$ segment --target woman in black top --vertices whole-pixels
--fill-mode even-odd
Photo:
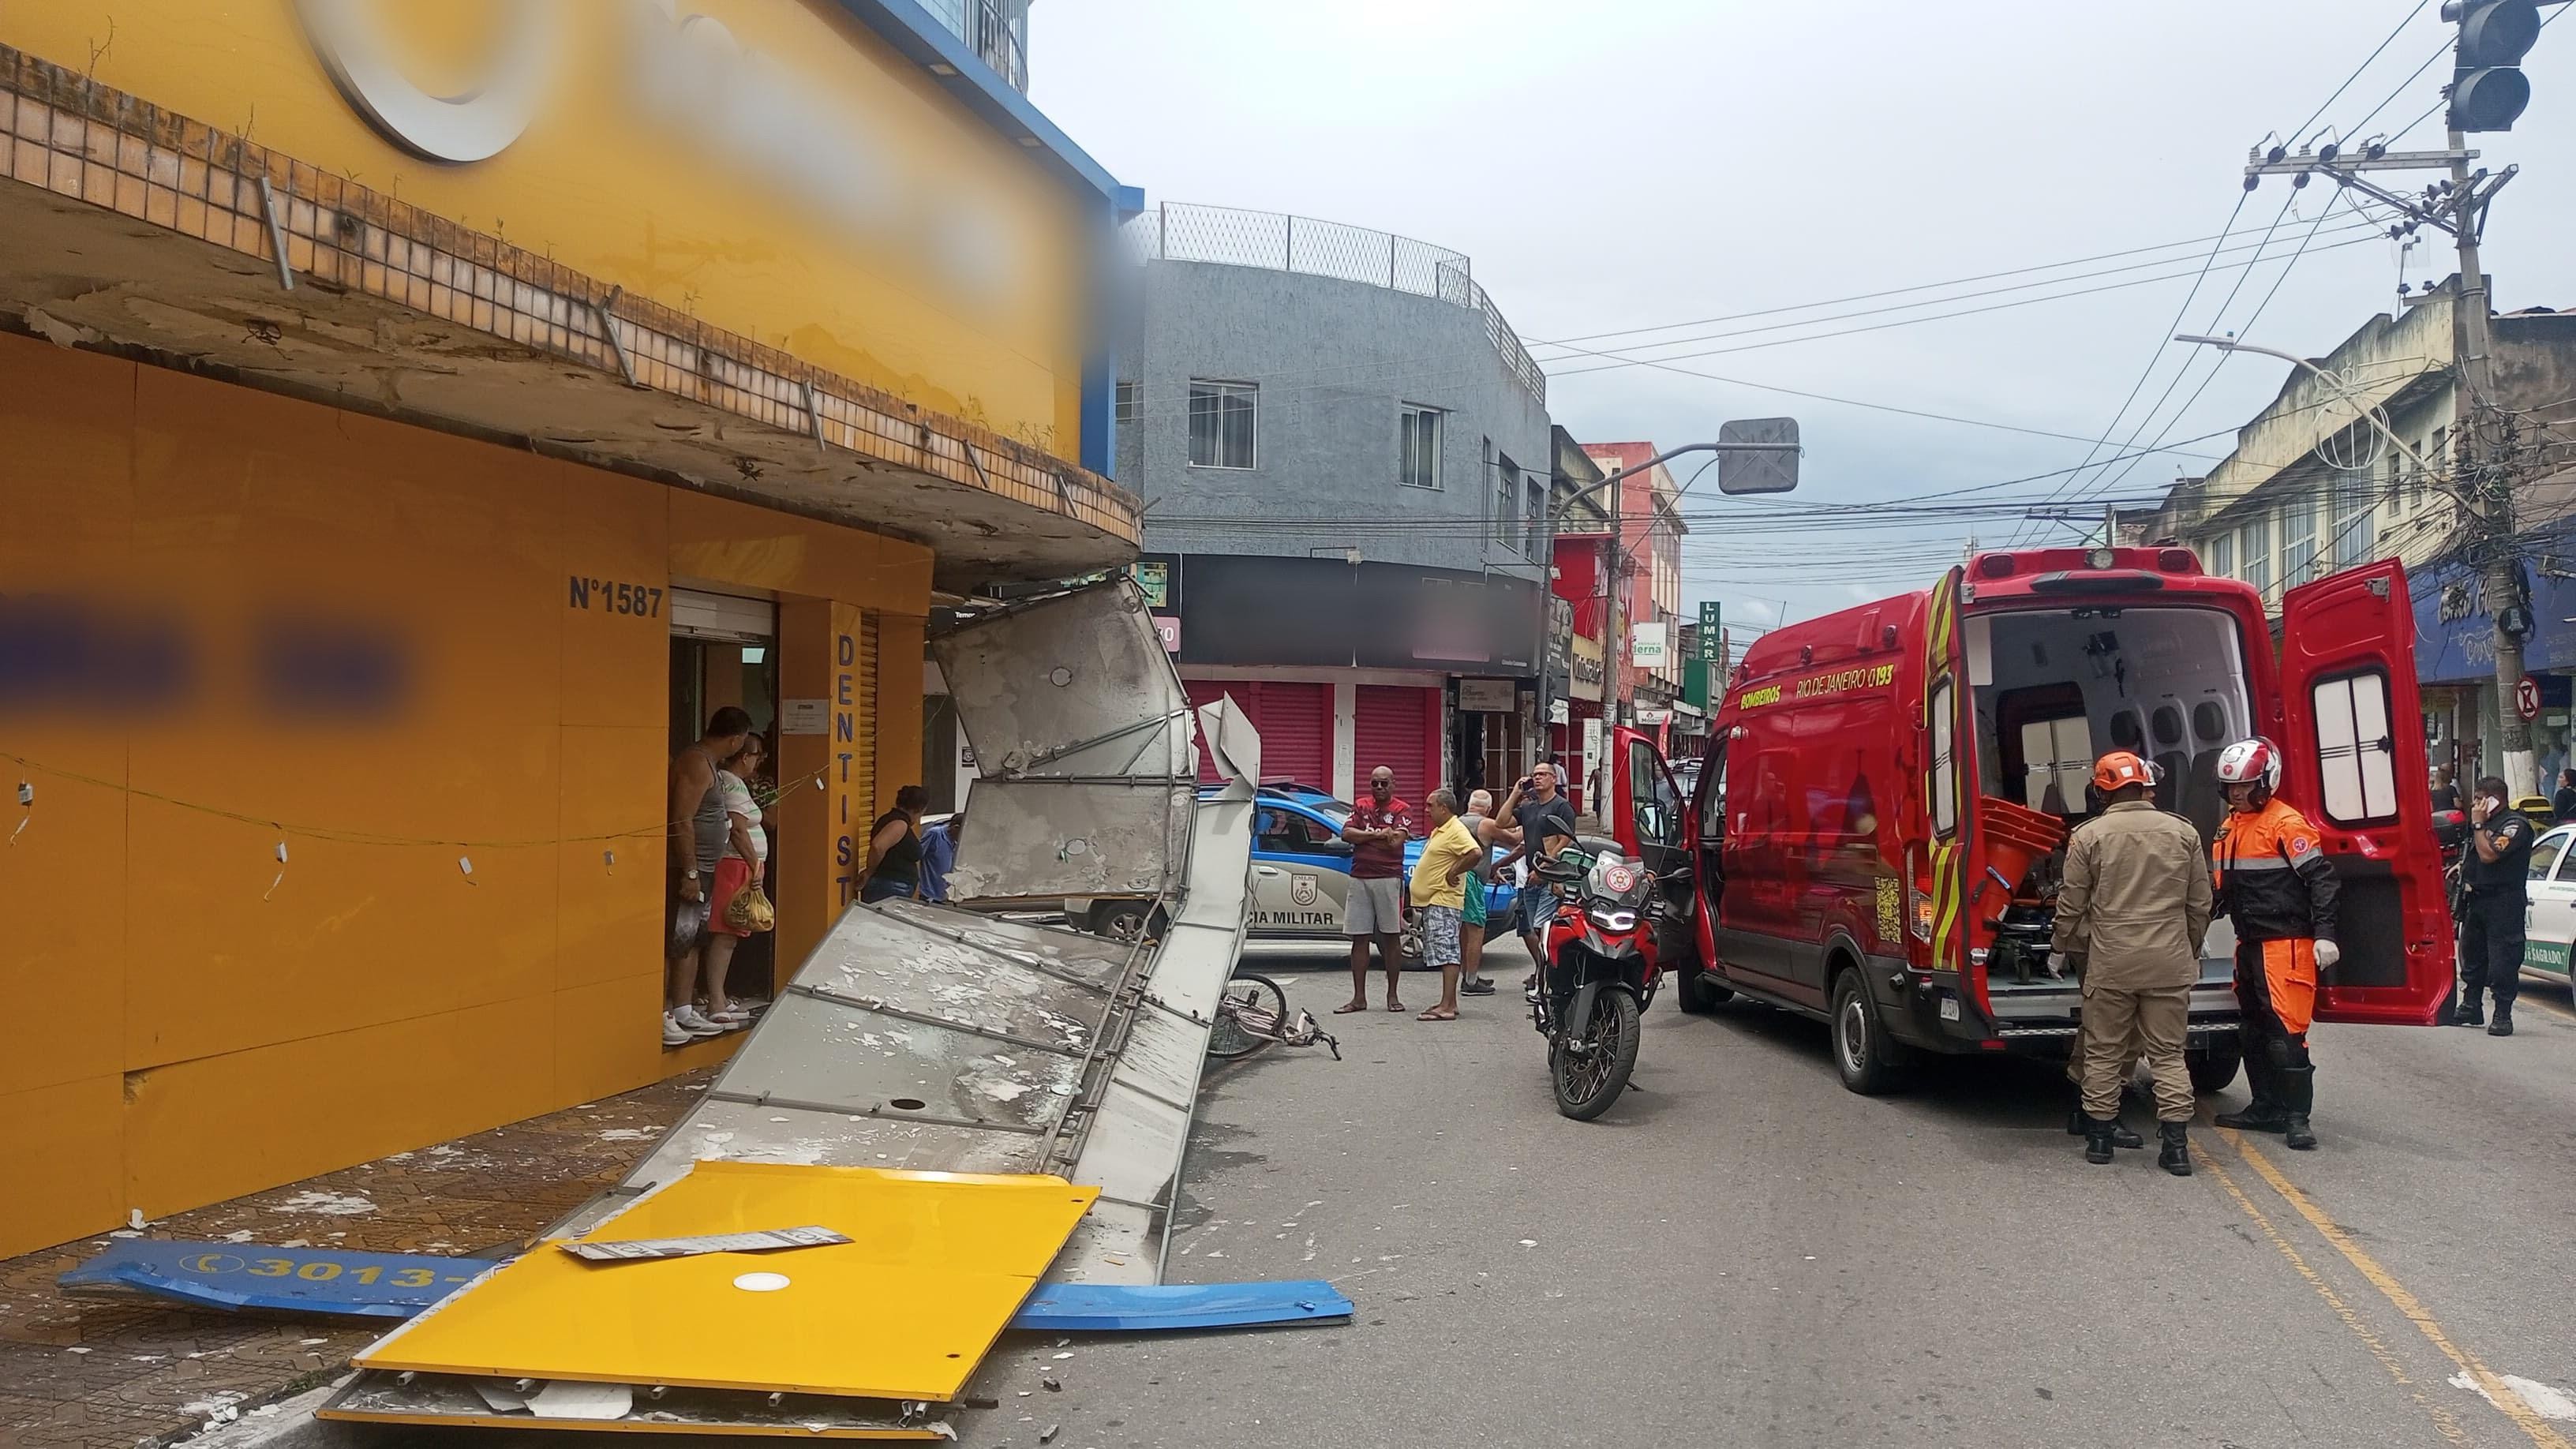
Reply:
[[[2554,818],[2562,822],[2576,817],[2576,768],[2569,768],[2561,771],[2552,806]]]
[[[920,838],[918,834],[920,815],[928,799],[925,788],[911,784],[898,790],[894,809],[879,817],[872,825],[860,899],[868,903],[894,897],[913,898],[919,895]]]

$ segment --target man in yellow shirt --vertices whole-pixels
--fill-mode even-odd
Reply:
[[[1461,926],[1465,892],[1461,879],[1484,854],[1484,848],[1459,818],[1457,796],[1444,787],[1431,792],[1425,802],[1432,829],[1413,870],[1409,886],[1409,902],[1419,914],[1424,963],[1442,971],[1443,992],[1438,1004],[1420,1014],[1419,1021],[1456,1020],[1461,957]]]

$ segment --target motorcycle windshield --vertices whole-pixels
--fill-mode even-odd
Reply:
[[[1643,904],[1649,882],[1642,865],[1606,852],[1593,863],[1586,879],[1586,893],[1592,900],[1608,906],[1637,907]]]

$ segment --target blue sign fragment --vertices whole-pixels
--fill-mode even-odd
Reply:
[[[1276,1324],[1351,1316],[1355,1305],[1322,1279],[1192,1285],[1131,1285],[1064,1283],[1041,1285],[1010,1323],[1012,1329],[1047,1331],[1149,1331]]]
[[[58,1279],[67,1291],[132,1290],[205,1308],[397,1319],[413,1316],[501,1264],[489,1259],[322,1249],[293,1249],[244,1244],[137,1239],[120,1241]],[[1355,1305],[1322,1279],[1200,1285],[1124,1285],[1065,1283],[1040,1286],[1009,1325],[1023,1331],[1152,1331],[1279,1324],[1351,1316]]]
[[[499,1264],[488,1259],[327,1249],[291,1249],[248,1244],[124,1239],[57,1280],[65,1290],[129,1289],[209,1308],[401,1319],[415,1315]]]

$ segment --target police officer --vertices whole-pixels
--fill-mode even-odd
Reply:
[[[2509,788],[2500,777],[2478,779],[2472,807],[2471,858],[2463,862],[2468,901],[2460,935],[2461,1002],[2454,1024],[2473,1027],[2486,1023],[2482,996],[2493,993],[2494,1009],[2489,1036],[2513,1035],[2512,1014],[2525,947],[2528,866],[2535,834],[2528,819],[2509,806]]]
[[[2068,844],[2053,926],[2052,967],[2071,954],[2085,957],[2078,1060],[2081,1064],[2087,1162],[2109,1164],[2119,1137],[2118,1111],[2123,1077],[2134,1056],[2143,1056],[2153,1076],[2161,1138],[2159,1165],[2175,1175],[2191,1175],[2186,1126],[2196,1107],[2184,1055],[2190,989],[2200,975],[2200,946],[2213,914],[2212,884],[2201,863],[2200,835],[2187,820],[2158,810],[2147,797],[2155,776],[2135,753],[2115,750],[2098,760],[2093,783],[2108,803],[2102,814],[2077,829]]]
[[[2216,772],[2231,808],[2210,848],[2216,884],[2216,913],[2233,919],[2238,940],[2235,979],[2252,1101],[2245,1110],[2215,1118],[2222,1127],[2285,1134],[2285,1145],[2294,1150],[2312,1150],[2313,1069],[2306,1043],[2320,971],[2335,966],[2338,884],[2311,823],[2275,794],[2281,773],[2279,747],[2259,737],[2236,742],[2223,751]]]

